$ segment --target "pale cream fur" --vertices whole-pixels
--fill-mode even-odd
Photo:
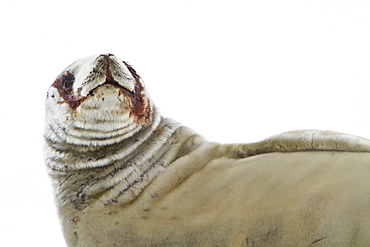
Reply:
[[[214,145],[207,144],[191,154],[175,162],[164,172],[131,204],[123,206],[116,205],[107,207],[97,201],[83,212],[76,223],[78,235],[73,245],[80,246],[368,246],[370,242],[370,205],[369,201],[370,191],[370,153],[321,152],[274,153],[261,155],[245,159],[229,159],[227,153],[217,152]]]

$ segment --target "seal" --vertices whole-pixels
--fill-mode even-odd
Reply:
[[[256,143],[238,144],[222,144],[209,142],[191,129],[161,115],[149,96],[142,79],[128,63],[111,54],[102,54],[80,59],[66,68],[56,79],[48,90],[46,100],[45,149],[45,162],[55,190],[55,198],[64,235],[68,246],[264,246],[275,245],[292,246],[322,244],[329,246],[365,246],[370,240],[370,206],[366,195],[370,195],[370,141],[363,138],[330,131],[308,130],[287,132]]]

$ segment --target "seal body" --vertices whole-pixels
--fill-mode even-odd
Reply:
[[[190,156],[176,162],[148,187],[138,199],[124,207],[108,207],[99,203],[87,208],[81,218],[76,224],[81,246],[117,246],[316,246],[367,246],[370,241],[369,181],[370,175],[369,163],[370,155],[362,153],[322,152],[272,153],[244,159],[230,159],[222,156],[204,161],[205,151],[210,151],[215,147],[209,146],[201,148]],[[189,163],[189,159],[198,158],[203,161],[202,165]],[[184,178],[180,172],[187,169],[193,170]]]
[[[103,54],[82,59],[72,64],[61,73],[49,89],[46,101],[45,159],[55,191],[56,202],[64,235],[68,246],[366,246],[370,241],[370,140],[334,132],[313,130],[289,132],[256,143],[244,144],[225,144],[211,143],[190,129],[161,116],[149,97],[142,79],[130,65],[111,54]]]

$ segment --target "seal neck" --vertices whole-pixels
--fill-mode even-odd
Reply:
[[[62,205],[72,203],[76,209],[80,210],[97,199],[107,205],[112,203],[125,204],[130,202],[140,195],[141,191],[169,165],[175,160],[192,151],[204,141],[201,137],[196,143],[188,139],[198,135],[188,128],[184,127],[170,119],[162,118],[157,111],[151,124],[131,137],[121,142],[104,147],[69,146],[64,151],[59,144],[46,140],[46,163],[49,168],[49,175],[53,178],[57,200]],[[184,147],[184,143],[189,143],[190,147]]]

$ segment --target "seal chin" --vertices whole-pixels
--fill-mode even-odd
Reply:
[[[95,119],[102,122],[108,120],[112,120],[120,116],[129,114],[131,111],[132,105],[129,97],[127,96],[128,92],[118,86],[107,83],[104,83],[91,91],[85,98],[80,105],[76,110],[78,116],[84,116],[88,119]]]

